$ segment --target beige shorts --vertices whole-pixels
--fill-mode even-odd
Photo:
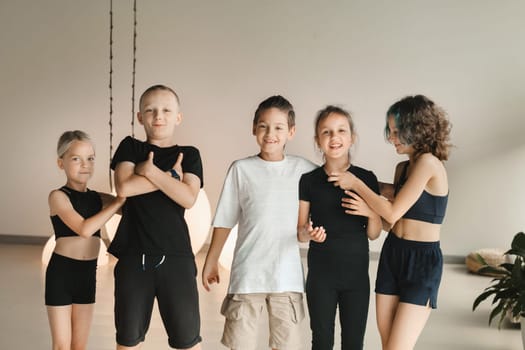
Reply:
[[[231,349],[238,349],[245,350],[257,348],[257,336],[259,321],[262,311],[266,308],[268,312],[269,326],[269,347],[279,349],[297,349],[300,342],[300,324],[305,315],[302,293],[291,292],[283,293],[228,294],[224,300],[221,309],[221,314],[226,317],[223,335],[221,342]]]

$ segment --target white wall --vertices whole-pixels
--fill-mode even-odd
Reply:
[[[520,103],[525,100],[525,28],[522,24],[525,3],[519,0],[499,1],[485,0],[424,2],[407,0],[392,2],[344,1],[247,1],[237,0],[200,2],[160,0],[138,3],[137,94],[153,83],[168,83],[180,93],[185,118],[175,137],[179,144],[194,144],[201,150],[205,168],[205,187],[214,208],[230,161],[258,151],[250,132],[252,115],[259,101],[277,92],[289,98],[296,107],[298,131],[288,150],[320,162],[314,151],[312,122],[316,111],[329,103],[341,104],[353,112],[361,140],[353,156],[355,163],[375,171],[381,180],[388,181],[399,158],[382,137],[384,112],[396,99],[412,93],[425,93],[448,110],[453,126],[453,141],[456,146],[448,163],[451,193],[448,216],[443,227],[443,248],[446,254],[460,255],[484,246],[507,246],[514,233],[524,229],[524,167],[523,134],[525,123]],[[51,230],[47,209],[47,193],[65,182],[56,166],[54,150],[57,138],[66,129],[82,129],[91,134],[97,146],[97,172],[90,184],[95,189],[108,192],[109,129],[108,125],[109,1],[29,0],[1,0],[0,5],[0,100],[2,107],[0,142],[4,155],[0,188],[0,234],[49,236]],[[130,130],[132,1],[114,1],[114,147]],[[144,137],[139,125],[135,126],[137,138]]]
[[[450,182],[450,204],[444,228],[443,242],[446,242],[447,251],[459,254],[469,247],[495,247],[509,249],[514,234],[520,231],[525,231],[525,141],[520,147],[464,164],[454,172]]]

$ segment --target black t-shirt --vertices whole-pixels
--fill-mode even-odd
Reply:
[[[86,219],[96,214],[102,210],[102,200],[98,192],[87,189],[87,192],[79,192],[63,185],[59,190],[65,193],[68,197],[75,211],[81,215],[85,219]],[[51,219],[56,239],[63,237],[79,236],[76,232],[75,232],[64,223],[58,215],[53,215]],[[92,235],[100,238],[100,230],[98,230]]]
[[[154,255],[166,255],[193,256],[188,228],[184,216],[185,209],[159,190],[130,197],[128,197],[122,209],[122,216],[115,237],[108,250],[112,254],[117,256],[141,254]],[[153,163],[162,170],[167,171],[172,168],[181,152],[183,153],[182,169],[184,173],[191,173],[201,178],[201,189],[203,185],[203,177],[202,164],[199,152],[194,146],[174,146],[163,148],[127,136],[120,144],[111,163],[111,169],[115,169],[118,163],[127,161],[137,164],[146,160],[150,151],[154,153]]]
[[[334,186],[333,183],[327,181],[328,177],[323,167],[319,167],[308,173],[302,175],[299,185],[299,199],[310,203],[310,214],[313,227],[322,226],[326,229],[326,241],[321,244],[310,240],[310,248],[327,250],[338,249],[344,249],[349,253],[368,253],[368,238],[366,233],[368,218],[356,215],[346,214],[345,209],[342,205],[342,199],[345,195],[343,190],[339,187]],[[351,165],[348,170],[360,179],[375,192],[379,194],[379,187],[377,179],[374,173],[365,169]]]

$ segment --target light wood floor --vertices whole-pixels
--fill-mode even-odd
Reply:
[[[494,325],[489,328],[487,324],[490,307],[488,302],[475,312],[471,311],[472,301],[490,283],[490,278],[468,274],[463,265],[446,264],[438,304],[439,308],[433,312],[427,325],[415,349],[434,350],[522,350],[520,330],[508,325],[499,331]],[[1,313],[0,324],[0,349],[50,349],[50,338],[45,307],[43,301],[43,278],[44,272],[41,262],[42,247],[33,245],[0,244],[0,275],[2,279],[0,298]],[[93,325],[88,349],[100,350],[114,349],[113,302],[113,265],[105,265],[98,268],[97,301]],[[221,278],[223,282],[209,293],[200,288],[203,349],[225,349],[219,342],[222,331],[223,319],[219,312],[219,307],[226,290],[229,273],[223,269]],[[143,349],[169,349],[166,336],[157,310],[155,309],[150,330],[147,336]],[[380,349],[380,342],[375,323],[375,312],[374,301],[372,295],[365,345],[365,349]],[[304,331],[304,346],[298,350],[309,349],[310,339],[310,332],[307,319],[301,324]],[[258,350],[267,348],[267,333],[262,320]],[[371,281],[375,280],[376,261],[372,261],[370,268]],[[204,256],[202,252],[197,255],[197,263],[200,271]],[[337,327],[335,349],[340,349]]]

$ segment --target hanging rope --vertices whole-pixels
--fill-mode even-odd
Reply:
[[[110,61],[109,76],[109,155],[110,165],[108,168],[109,174],[109,178],[110,192],[113,192],[113,186],[111,170],[111,166],[113,151],[113,83],[112,79],[113,73],[113,2],[114,1],[110,0],[110,28],[109,43],[110,48],[109,57]]]
[[[137,2],[138,1],[134,0],[133,12],[134,12],[133,35],[133,57],[132,80],[132,106],[131,125],[132,137],[134,137],[134,129],[135,107],[135,86],[136,64],[136,46],[137,30],[136,32],[137,26]]]
[[[110,10],[109,14],[110,20],[109,28],[110,26],[109,41],[110,50],[109,57],[110,61],[109,78],[109,153],[110,165],[113,159],[113,78],[113,5],[113,0],[110,0]],[[131,132],[133,138],[135,136],[134,132],[135,102],[135,87],[136,65],[136,59],[137,17],[137,1],[134,0],[133,11],[134,15],[133,32],[133,57],[132,80],[131,89],[132,87],[131,106]],[[109,165],[109,177],[110,191],[113,192],[113,186],[111,168]]]

